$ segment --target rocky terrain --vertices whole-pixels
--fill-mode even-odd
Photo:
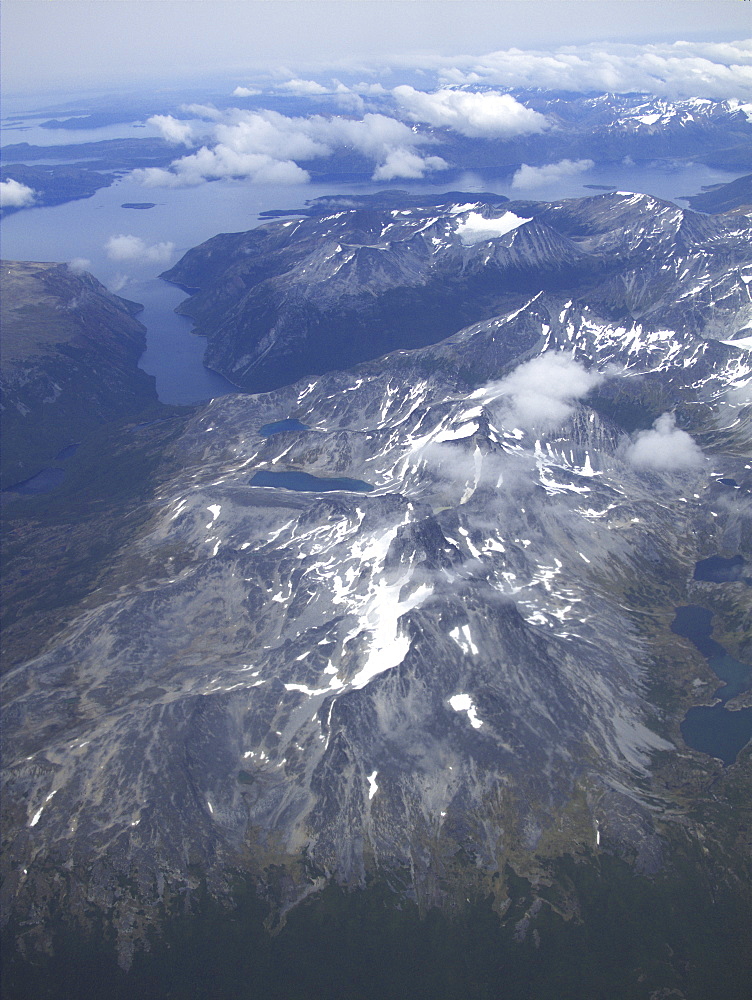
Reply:
[[[62,449],[73,444],[104,423],[135,414],[157,401],[154,380],[136,366],[145,345],[145,329],[135,318],[141,307],[112,294],[88,273],[75,273],[66,264],[2,261],[2,291],[0,384],[2,389],[2,463],[0,470],[4,489],[35,474]]]
[[[749,208],[752,203],[752,174],[748,174],[726,184],[715,185],[688,199],[690,206],[694,209],[709,213],[719,213],[728,212],[736,208]]]
[[[605,317],[678,329],[711,331],[716,315],[727,340],[749,321],[749,297],[738,269],[748,261],[749,218],[745,215],[708,217],[647,196],[616,192],[561,203],[510,202],[492,207],[476,201],[444,201],[438,195],[434,205],[380,210],[369,197],[355,209],[338,208],[331,198],[325,200],[326,214],[310,211],[307,217],[268,224],[247,233],[219,235],[186,255],[162,276],[195,293],[179,310],[194,319],[198,332],[208,337],[206,362],[242,388],[266,392],[303,375],[344,368],[396,348],[413,348],[436,342],[470,324],[522,306],[533,293],[565,293],[576,305],[593,307]],[[716,302],[732,298],[719,312]]]
[[[620,996],[734,996],[734,966],[708,988],[681,893],[717,945],[713,900],[723,900],[730,948],[740,949],[749,899],[749,745],[729,765],[686,744],[679,726],[690,706],[712,702],[717,680],[696,648],[670,631],[677,606],[700,604],[714,612],[715,637],[739,660],[750,663],[749,589],[742,578],[716,583],[694,579],[696,561],[716,555],[752,560],[750,437],[750,217],[743,213],[709,218],[648,197],[617,193],[569,202],[343,208],[216,239],[186,255],[167,277],[200,290],[186,309],[210,338],[209,359],[239,383],[271,392],[223,397],[198,410],[165,445],[147,515],[98,579],[95,598],[33,658],[8,671],[3,682],[3,911],[31,968],[53,944],[60,911],[79,929],[101,925],[111,956],[138,977],[148,948],[172,970],[164,942],[203,913],[236,913],[242,884],[262,903],[264,925],[294,943],[301,915],[351,912],[356,888],[409,921],[411,912],[497,922],[533,962],[549,963],[573,927],[624,926],[607,904],[594,916],[593,899],[634,900],[635,914],[669,913],[625,959]],[[499,971],[477,971],[469,996],[486,996]],[[750,703],[748,688],[727,704],[732,711]]]

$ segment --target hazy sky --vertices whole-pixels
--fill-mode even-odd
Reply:
[[[751,36],[752,4],[737,0],[454,0],[2,0],[2,81],[6,93],[90,90],[152,81],[179,84],[190,78],[227,76],[247,80],[264,71],[287,77],[322,64],[379,62],[415,54],[472,55],[510,47],[545,48],[590,41],[706,40],[727,41]]]

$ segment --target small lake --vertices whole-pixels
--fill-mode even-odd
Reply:
[[[752,738],[752,708],[730,710],[725,707],[729,700],[752,687],[752,666],[737,660],[712,638],[712,612],[703,607],[692,605],[678,608],[670,629],[676,634],[689,639],[706,658],[710,667],[723,683],[713,694],[720,702],[712,706],[697,706],[688,710],[680,728],[685,742],[694,749],[720,759],[726,767],[734,762],[739,752]]]
[[[268,423],[260,427],[259,432],[262,436],[267,437],[280,433],[291,431],[308,430],[308,426],[293,418],[289,418],[282,420]]]
[[[370,492],[374,489],[373,485],[360,480],[348,478],[323,478],[300,472],[281,472],[259,471],[250,479],[250,485],[268,487],[272,487],[305,492],[325,492],[342,491],[364,493]]]
[[[717,583],[736,582],[744,582],[752,585],[752,576],[745,575],[752,572],[752,567],[747,566],[743,557],[739,555],[728,558],[721,557],[716,555],[700,561],[696,565],[693,578],[700,581]]]
[[[3,492],[25,495],[38,495],[50,492],[62,484],[65,478],[65,470],[53,468],[45,468],[32,477],[6,488]]]

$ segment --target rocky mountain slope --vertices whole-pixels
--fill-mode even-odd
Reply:
[[[580,306],[593,306],[608,317],[685,329],[706,329],[715,314],[715,303],[730,295],[739,327],[749,320],[749,298],[738,268],[748,262],[750,224],[748,215],[708,217],[644,195],[613,193],[560,203],[511,202],[497,206],[464,199],[402,209],[378,208],[370,197],[359,206],[332,211],[332,198],[325,201],[330,212],[266,225],[246,233],[220,235],[185,255],[164,277],[196,293],[179,309],[196,322],[198,332],[210,338],[205,362],[245,389],[265,392],[304,375],[345,368],[396,348],[413,348],[439,341],[472,323],[520,306],[531,293],[564,291]]]
[[[699,211],[711,213],[728,212],[736,208],[749,208],[752,204],[752,174],[748,174],[726,184],[715,185],[688,199],[691,207]]]
[[[468,900],[482,899],[524,939],[555,918],[577,924],[585,903],[572,880],[551,874],[567,855],[605,872],[615,858],[655,888],[687,856],[701,855],[709,881],[743,900],[748,877],[749,746],[728,766],[686,744],[679,727],[689,706],[713,701],[714,677],[701,654],[670,631],[677,605],[702,604],[716,612],[716,637],[740,660],[749,656],[749,591],[742,578],[718,585],[693,580],[695,562],[715,554],[751,560],[750,355],[742,336],[750,317],[750,219],[743,215],[708,219],[644,196],[619,194],[551,205],[449,204],[380,212],[358,208],[218,238],[186,256],[169,278],[203,288],[190,307],[203,332],[218,309],[209,356],[224,353],[237,379],[281,382],[316,357],[320,329],[368,331],[360,358],[388,344],[389,354],[345,370],[317,372],[268,393],[222,397],[200,410],[170,446],[151,515],[100,582],[98,599],[37,656],[4,677],[4,907],[28,956],[47,946],[57,905],[85,924],[97,913],[110,925],[121,964],[128,967],[177,910],[195,913],[203,893],[229,907],[239,878],[248,879],[269,907],[271,926],[333,884],[361,887],[382,879],[400,904],[460,914]],[[691,983],[694,966],[669,958],[641,974],[655,989]],[[520,876],[533,888],[525,914],[512,905]],[[415,334],[411,322],[437,294],[443,297]]]
[[[103,423],[136,413],[157,400],[154,380],[136,366],[145,345],[145,329],[135,318],[141,307],[114,295],[89,274],[73,272],[66,264],[2,261],[1,374],[2,397],[2,481],[5,488],[36,473],[63,448],[74,443]]]

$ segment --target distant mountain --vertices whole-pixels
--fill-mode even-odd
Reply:
[[[510,92],[525,107],[542,115],[543,130],[530,134],[503,136],[467,136],[460,130],[423,124],[413,126],[434,155],[442,157],[447,167],[440,174],[430,173],[424,179],[433,186],[438,175],[451,184],[460,184],[469,170],[488,179],[510,178],[522,166],[550,166],[563,160],[588,161],[601,168],[619,168],[625,163],[672,169],[685,164],[702,164],[738,173],[747,172],[752,161],[752,127],[747,106],[738,102],[703,99],[669,100],[644,94],[576,93],[530,89]],[[131,137],[51,146],[12,142],[4,148],[1,177],[15,179],[37,191],[36,205],[51,204],[88,196],[134,168],[166,166],[190,152],[154,136]],[[374,157],[345,144],[313,158],[296,161],[315,182],[328,184],[371,183],[374,172]],[[298,97],[264,94],[252,103],[255,111],[284,114],[289,122],[312,116],[348,119],[334,98]],[[369,108],[398,123],[405,118],[390,92],[369,97]],[[89,119],[73,116],[61,124],[69,129],[110,119],[105,108]],[[171,106],[171,117],[191,119],[195,112]],[[199,140],[211,149],[217,140],[208,135]],[[238,177],[247,177],[242,156],[238,162]],[[132,118],[139,113],[146,117],[143,106],[127,112]],[[113,112],[111,120],[122,120],[122,112]],[[487,87],[465,88],[481,94]],[[226,98],[217,104],[228,111]],[[408,172],[412,183],[421,180]],[[10,207],[3,212],[24,210]]]
[[[694,577],[698,560],[752,561],[750,390],[752,356],[731,338],[750,323],[750,216],[707,217],[643,195],[616,193],[554,204],[460,202],[439,196],[431,206],[358,205],[218,237],[188,253],[166,277],[197,290],[186,310],[210,338],[209,359],[242,384],[270,391],[218,398],[188,418],[154,472],[155,492],[138,530],[98,577],[97,597],[34,657],[4,677],[4,913],[20,943],[14,973],[34,987],[36,970],[104,969],[123,997],[158,983],[161,995],[231,995],[293,996],[298,973],[334,997],[342,968],[360,967],[348,928],[383,957],[382,940],[407,948],[426,997],[529,997],[532,981],[543,995],[583,995],[744,997],[750,898],[749,589],[741,577],[711,583]],[[735,732],[700,750],[683,727],[689,710],[716,703],[719,681],[700,648],[671,630],[679,607],[699,607],[716,622],[716,645],[737,663],[733,699],[711,711]],[[371,961],[361,995],[389,995],[388,971]],[[192,979],[198,954],[212,954],[217,978],[201,994]]]
[[[5,488],[36,473],[64,447],[78,441],[95,427],[127,415],[134,415],[157,401],[154,379],[136,366],[145,345],[145,329],[135,318],[141,306],[114,295],[89,274],[74,272],[67,264],[2,261],[2,305],[0,379],[2,394],[2,483]]]
[[[173,159],[174,149],[162,139],[148,138],[134,139],[128,138],[49,146],[31,145],[25,142],[9,144],[3,147],[0,180],[5,181],[11,179],[35,190],[35,199],[31,203],[36,207],[57,205],[78,199],[91,197],[98,189],[108,187],[127,171],[139,167],[164,166]],[[6,216],[25,209],[12,205],[5,205],[0,211],[0,215]],[[49,164],[46,160],[58,161]]]

